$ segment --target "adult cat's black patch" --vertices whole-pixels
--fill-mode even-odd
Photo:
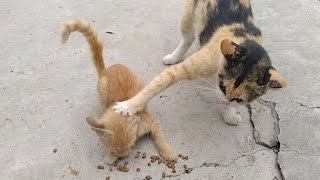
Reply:
[[[247,37],[248,35],[255,36],[260,36],[262,35],[260,30],[255,26],[252,24],[246,23],[244,24],[245,28],[235,28],[231,30],[237,38],[238,37]]]
[[[207,21],[206,26],[202,33],[200,35],[200,43],[202,46],[205,45],[212,36],[213,33],[220,27],[224,25],[230,25],[234,23],[243,23],[245,27],[245,32],[251,34],[257,34],[255,35],[261,34],[260,30],[253,24],[247,21],[249,17],[253,18],[252,14],[251,7],[246,7],[242,5],[239,1],[240,0],[217,0],[217,5],[213,8],[209,6],[208,8],[207,15]],[[243,32],[239,32],[238,30],[238,35],[241,35],[246,34]],[[236,9],[229,9],[234,6],[238,6],[237,7]],[[195,3],[199,3],[200,0],[195,0]]]

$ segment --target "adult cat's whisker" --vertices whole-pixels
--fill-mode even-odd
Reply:
[[[216,88],[216,86],[211,82],[203,78],[199,77],[196,77],[199,79],[209,84],[210,85],[211,85]]]
[[[212,91],[216,92],[217,90],[216,89],[212,89],[207,87],[197,86],[199,87],[195,87],[195,89],[199,89]]]

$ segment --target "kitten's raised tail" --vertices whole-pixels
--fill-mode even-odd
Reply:
[[[77,31],[83,34],[86,38],[88,43],[89,43],[93,58],[94,63],[99,76],[100,76],[102,72],[105,68],[103,54],[103,43],[98,39],[97,34],[88,22],[84,22],[79,20],[75,20],[70,22],[66,24],[65,25],[61,35],[61,40],[63,44],[68,40],[69,36],[72,32]]]

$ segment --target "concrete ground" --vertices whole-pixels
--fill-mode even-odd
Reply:
[[[60,44],[59,34],[64,22],[74,19],[84,19],[92,22],[106,44],[105,53],[107,64],[122,63],[126,65],[148,82],[166,67],[161,62],[162,57],[174,49],[180,40],[179,24],[185,0],[150,0],[146,1],[136,0],[63,0],[33,0],[25,1],[11,0],[0,2],[0,63],[0,111],[0,179],[104,179],[107,175],[114,179],[142,179],[149,174],[155,179],[161,179],[161,174],[164,170],[169,176],[164,179],[245,180],[317,180],[320,176],[320,36],[320,2],[304,0],[291,1],[287,0],[252,1],[255,19],[265,36],[265,46],[279,71],[288,79],[289,87],[284,90],[270,93],[252,104],[252,115],[246,109],[242,109],[243,121],[239,126],[228,126],[222,119],[221,113],[222,106],[212,92],[196,87],[209,85],[201,81],[181,82],[154,98],[150,104],[150,111],[160,120],[169,142],[178,152],[189,156],[189,161],[178,160],[177,173],[172,173],[163,165],[153,164],[148,168],[149,156],[157,152],[149,136],[140,140],[134,150],[147,152],[148,159],[137,159],[130,157],[121,161],[129,161],[130,172],[126,173],[96,169],[97,165],[106,165],[103,159],[106,150],[85,122],[85,116],[100,114],[96,93],[96,85],[97,77],[86,41],[78,34],[73,35],[65,46]],[[191,174],[183,173],[183,163],[194,169]],[[70,174],[71,168],[79,171],[78,175]],[[195,44],[188,54],[193,52],[198,48]],[[135,168],[141,168],[141,172],[136,172]],[[57,153],[52,152],[56,147]]]

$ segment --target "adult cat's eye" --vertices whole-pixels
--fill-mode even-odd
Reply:
[[[238,103],[243,102],[243,100],[239,98],[233,98],[229,101],[231,102],[236,101]]]

